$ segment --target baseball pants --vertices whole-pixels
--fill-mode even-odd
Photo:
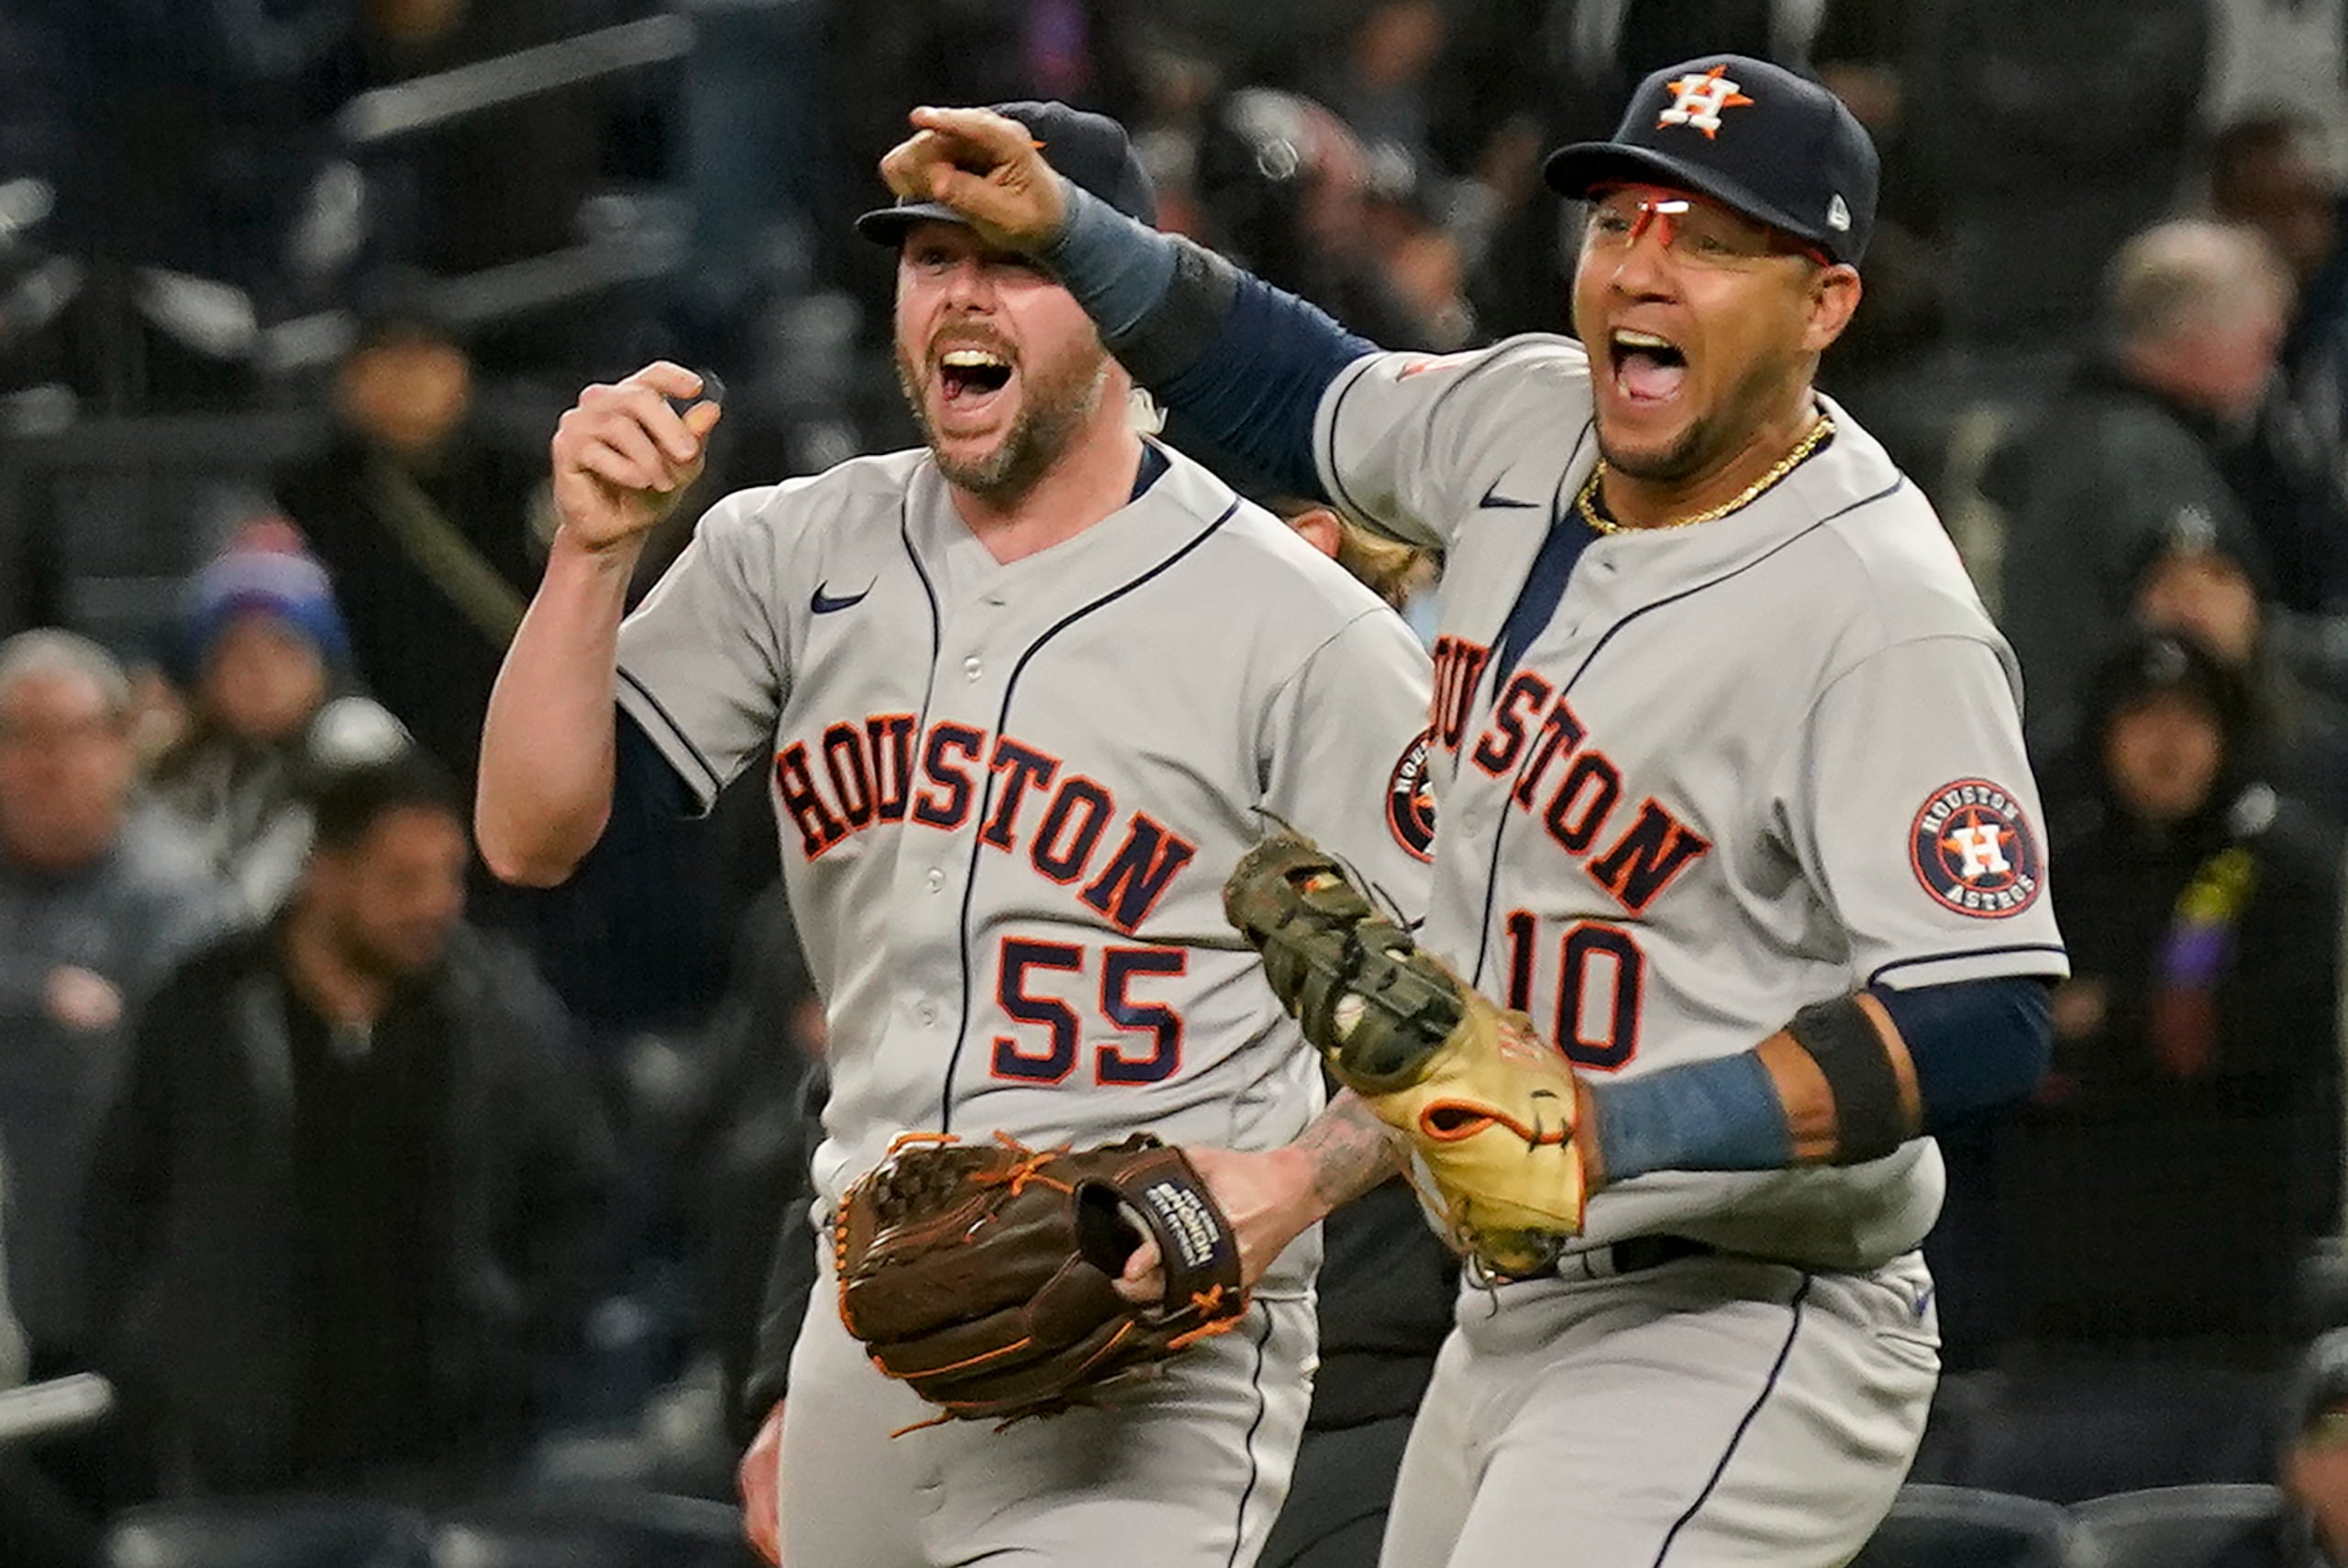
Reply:
[[[1382,1568],[1512,1568],[1532,1559],[1557,1568],[1840,1568],[1869,1538],[1890,1505],[1919,1444],[1939,1364],[1930,1276],[1913,1253],[1871,1275],[1817,1273],[1754,1260],[1706,1255],[1634,1274],[1571,1283],[1545,1279],[1464,1296],[1405,1455],[1380,1559]]]
[[[779,1466],[783,1562],[790,1568],[948,1568],[979,1563],[1015,1568],[1251,1568],[1285,1496],[1308,1406],[1317,1332],[1312,1298],[1258,1297],[1238,1327],[1181,1353],[1155,1381],[1122,1396],[1115,1409],[1083,1408],[998,1430],[985,1422],[954,1421],[892,1436],[938,1413],[905,1386],[879,1373],[837,1318],[836,1286],[826,1261],[792,1358]]]

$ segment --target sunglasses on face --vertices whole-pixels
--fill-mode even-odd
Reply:
[[[1718,205],[1681,193],[1649,187],[1611,187],[1594,193],[1586,226],[1586,245],[1601,253],[1628,251],[1650,232],[1667,253],[1693,264],[1727,268],[1746,267],[1777,256],[1800,255],[1830,265],[1822,252]]]

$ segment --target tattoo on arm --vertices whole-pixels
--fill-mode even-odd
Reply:
[[[1294,1146],[1309,1159],[1314,1197],[1329,1210],[1363,1194],[1401,1168],[1401,1154],[1389,1128],[1350,1090],[1343,1090],[1301,1134]]]

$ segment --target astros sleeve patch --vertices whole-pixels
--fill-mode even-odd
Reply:
[[[1956,912],[1983,919],[2006,919],[2024,911],[2037,900],[2043,887],[2043,858],[2036,832],[2016,794],[1985,778],[1962,778],[1935,790],[1916,813],[1911,830],[1911,863],[1922,888],[1943,906]]]
[[[1420,862],[1431,862],[1435,823],[1435,806],[1430,772],[1433,730],[1423,730],[1402,751],[1390,775],[1386,794],[1388,824],[1397,844]]]
[[[1895,988],[2011,974],[2061,974],[2066,967],[2041,813],[2011,692],[1993,644],[1972,638],[1934,635],[1883,648],[1838,679],[1814,706],[1782,778],[1784,815],[1813,888],[1847,936],[1853,981]]]

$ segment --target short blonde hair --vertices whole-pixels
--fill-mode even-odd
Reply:
[[[132,698],[128,678],[121,663],[101,645],[80,634],[55,628],[41,628],[20,633],[0,643],[0,700],[28,680],[61,678],[83,681],[96,691],[108,719],[120,720],[127,716]]]
[[[1337,564],[1394,609],[1401,610],[1415,584],[1413,580],[1434,561],[1431,552],[1380,536],[1359,525],[1335,507],[1300,498],[1279,497],[1270,509],[1291,525],[1310,512],[1325,509],[1336,521],[1338,529]]]

